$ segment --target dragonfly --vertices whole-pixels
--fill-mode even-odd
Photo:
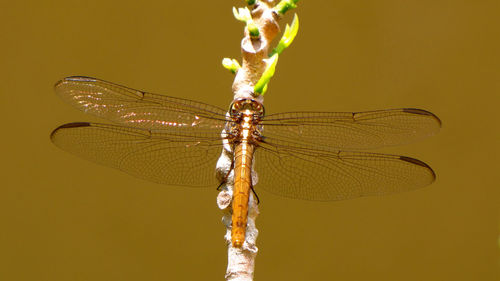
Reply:
[[[111,121],[113,124],[82,122],[69,123],[58,127],[50,135],[52,142],[63,150],[92,161],[116,168],[134,176],[154,182],[169,185],[199,187],[215,186],[220,183],[216,179],[214,170],[224,145],[230,146],[233,154],[231,170],[234,174],[234,185],[232,209],[232,245],[239,248],[244,244],[250,193],[254,186],[252,171],[254,165],[258,176],[259,188],[279,196],[303,200],[334,201],[366,196],[391,194],[420,188],[431,184],[436,178],[434,171],[424,162],[410,157],[369,152],[365,150],[410,143],[438,133],[441,126],[441,120],[432,113],[421,109],[407,108],[360,112],[286,112],[266,115],[263,105],[254,99],[235,99],[228,110],[196,101],[141,91],[94,78],[79,76],[71,76],[63,79],[55,84],[55,91],[64,101],[86,113]]]

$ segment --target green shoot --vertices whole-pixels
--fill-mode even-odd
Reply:
[[[237,60],[236,59],[224,58],[222,62],[223,66],[234,74],[238,71],[241,67]]]
[[[254,93],[259,95],[263,95],[267,89],[267,86],[271,78],[273,77],[278,60],[279,55],[277,53],[267,60],[267,65],[266,69],[257,83],[254,87]]]

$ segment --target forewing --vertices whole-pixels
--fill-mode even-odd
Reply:
[[[65,124],[54,130],[51,135],[51,140],[62,149],[86,159],[119,169],[137,177],[159,183],[176,185],[199,186],[217,185],[215,178],[215,166],[221,151],[221,137],[212,131],[195,130],[187,130],[183,128],[171,128],[167,131],[163,130],[133,128],[113,125],[81,122]]]
[[[435,134],[439,131],[441,123],[437,116],[425,110],[405,108],[403,109],[395,109],[354,113],[346,112],[294,112],[275,114],[265,116],[262,122],[264,126],[263,135],[270,141],[283,140],[303,145],[313,145],[327,147],[331,149],[370,149],[409,143]]]
[[[273,143],[262,143],[255,153],[255,167],[258,177],[257,191],[260,188],[280,196],[298,199],[326,201],[341,200],[365,196],[391,194],[427,186],[435,180],[435,174],[429,166],[418,160],[408,157],[373,153],[327,150],[319,150],[304,146],[298,146],[284,142],[277,142]]]
[[[75,107],[87,113],[122,124],[138,128],[155,129],[170,127],[193,127],[222,130],[225,122],[225,111],[217,107],[194,101],[161,95],[136,90],[109,82],[89,77],[76,76],[64,78],[55,85],[55,92],[64,100]]]

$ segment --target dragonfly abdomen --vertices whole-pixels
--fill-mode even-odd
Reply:
[[[235,147],[235,164],[234,173],[235,177],[234,181],[233,200],[232,206],[233,210],[232,219],[232,242],[234,247],[241,247],[245,240],[246,229],[247,223],[248,209],[249,193],[252,185],[251,172],[253,154],[254,150],[254,146],[246,141],[243,141]]]

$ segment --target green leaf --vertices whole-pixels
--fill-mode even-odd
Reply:
[[[283,15],[289,10],[297,7],[296,3],[300,0],[283,0],[275,6],[274,10],[280,14]]]
[[[246,27],[249,33],[250,37],[255,39],[260,37],[260,32],[257,25],[254,22],[252,18],[250,10],[247,7],[235,9],[237,8],[233,7],[233,13],[234,17],[238,20],[246,23]]]
[[[238,20],[246,23],[250,20],[252,20],[251,13],[250,15],[250,11],[247,7],[241,8],[236,9],[238,8],[233,7],[233,13],[234,17]]]
[[[277,54],[281,54],[287,47],[289,47],[295,38],[298,32],[299,26],[299,22],[297,14],[295,14],[291,26],[287,24],[283,35],[275,49],[271,52],[270,56],[272,56],[277,53]]]
[[[275,53],[275,55],[268,59],[266,69],[257,83],[254,87],[254,93],[261,95],[263,95],[267,89],[267,85],[272,77],[273,77],[278,60],[279,55]]]
[[[241,67],[237,60],[236,59],[224,58],[222,62],[223,66],[234,74],[238,71]]]

